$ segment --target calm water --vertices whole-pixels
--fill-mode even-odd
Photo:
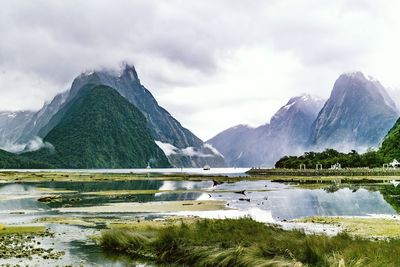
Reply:
[[[385,200],[385,196],[375,187],[366,186],[346,187],[334,191],[321,189],[303,189],[285,184],[268,181],[243,181],[218,185],[213,187],[212,181],[172,181],[137,180],[131,181],[75,182],[53,182],[0,184],[0,223],[9,224],[17,224],[30,223],[35,219],[46,216],[64,216],[51,209],[64,206],[66,204],[73,206],[97,206],[105,203],[167,201],[182,200],[213,199],[226,201],[231,208],[244,212],[257,209],[259,216],[270,217],[275,221],[280,221],[309,216],[330,216],[334,215],[347,216],[366,216],[372,214],[382,214],[389,215],[396,214],[395,209]],[[95,233],[98,229],[77,226],[57,225],[49,225],[52,231],[59,234],[53,242],[53,247],[67,251],[66,255],[62,261],[53,262],[47,265],[58,264],[62,265],[71,264],[121,266],[127,265],[127,259],[120,258],[112,259],[103,254],[100,249],[90,242],[87,236]],[[199,191],[182,193],[170,192],[129,196],[98,196],[88,195],[83,193],[110,190],[184,190]],[[62,202],[58,203],[44,204],[37,201],[41,193],[40,188],[77,191],[77,193],[65,195]],[[126,218],[161,217],[166,214],[132,213],[130,214],[98,214],[94,215],[82,214],[69,214],[66,216],[86,216]],[[74,198],[79,198],[78,202],[70,202]],[[240,192],[244,190],[264,190],[262,191],[250,191]],[[226,192],[213,192],[213,190],[222,190]],[[37,262],[38,266],[45,263]],[[99,224],[98,228],[105,227]],[[0,265],[5,262],[0,261]]]

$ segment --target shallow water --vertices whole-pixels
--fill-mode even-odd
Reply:
[[[89,206],[96,206],[108,203],[129,202],[143,202],[189,200],[205,200],[209,199],[224,200],[232,210],[204,212],[180,212],[179,215],[195,215],[205,217],[233,217],[248,215],[259,221],[274,222],[283,221],[308,216],[367,216],[371,214],[382,214],[389,215],[396,214],[395,210],[385,199],[383,194],[375,187],[359,186],[355,189],[346,187],[334,191],[319,189],[302,189],[287,184],[273,182],[265,180],[224,183],[213,187],[213,181],[163,181],[142,179],[144,180],[124,181],[78,182],[0,183],[0,223],[7,224],[29,224],[35,219],[42,217],[55,216],[91,216],[105,218],[133,219],[161,217],[169,214],[146,213],[84,214],[63,214],[52,209],[67,205],[72,207]],[[50,224],[50,230],[56,233],[56,238],[52,240],[54,248],[66,251],[66,255],[56,263],[47,261],[43,262],[39,260],[35,264],[45,266],[73,264],[110,266],[126,266],[129,260],[125,258],[110,258],[91,242],[88,236],[98,232],[104,225],[99,224],[94,228],[87,227]],[[86,192],[111,191],[125,190],[192,190],[188,192],[161,192],[153,194],[109,196],[86,195]],[[61,202],[45,204],[37,201],[40,196],[44,194],[41,188],[76,191],[76,193],[64,194]]]

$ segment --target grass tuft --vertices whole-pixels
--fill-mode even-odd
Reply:
[[[333,237],[322,235],[307,235],[303,232],[298,230],[286,231],[276,227],[259,223],[247,218],[236,220],[231,219],[221,220],[196,220],[192,222],[182,221],[169,224],[153,222],[151,228],[147,223],[145,227],[124,228],[120,227],[103,232],[99,239],[102,247],[106,250],[129,255],[137,259],[149,259],[160,264],[174,264],[190,266],[283,266],[337,266],[344,267],[379,266],[400,266],[400,241],[394,239],[373,241],[348,235],[344,233]]]

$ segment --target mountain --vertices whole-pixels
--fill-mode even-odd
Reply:
[[[34,169],[49,168],[53,167],[51,165],[32,160],[0,149],[0,169]]]
[[[59,168],[145,168],[149,161],[153,167],[169,167],[170,165],[162,150],[155,143],[148,128],[146,119],[138,109],[112,88],[104,85],[97,85],[87,84],[80,89],[67,104],[62,107],[54,116],[58,121],[46,135],[43,139],[44,143],[51,144],[52,147],[43,148],[34,152],[25,153],[21,156],[49,163]]]
[[[251,150],[249,143],[253,138],[255,134],[255,129],[247,125],[238,125],[225,130],[218,134],[206,142],[217,148],[223,155],[228,166],[242,167],[243,166],[254,166],[249,154]]]
[[[244,125],[239,125],[228,129],[220,133],[211,139],[207,141],[220,151],[224,155],[225,159],[229,166],[238,166],[242,167],[257,166],[272,166],[281,157],[287,154],[300,153],[307,146],[309,137],[311,132],[311,127],[316,117],[324,102],[323,100],[307,95],[303,95],[291,98],[285,106],[281,107],[271,119],[270,123],[254,128]]]
[[[0,148],[10,151],[16,151],[21,150],[24,146],[19,146],[15,144],[18,139],[21,135],[25,127],[31,119],[35,112],[29,111],[19,111],[15,112],[11,111],[4,111],[0,113]]]
[[[344,73],[337,79],[334,85],[330,96],[314,122],[310,142],[315,147],[320,148],[334,148],[338,150],[347,151],[354,149],[361,151],[365,150],[370,147],[377,147],[383,138],[396,121],[399,113],[392,99],[390,98],[385,89],[378,81],[360,72]]]
[[[165,151],[172,165],[179,167],[201,167],[207,164],[213,167],[221,167],[225,166],[224,159],[218,151],[206,144],[200,139],[187,129],[182,126],[171,114],[159,105],[153,96],[141,83],[134,67],[130,65],[126,65],[120,73],[109,71],[96,71],[82,74],[75,78],[69,90],[56,96],[50,103],[44,105],[42,109],[35,114],[31,118],[24,128],[23,132],[17,140],[17,143],[25,143],[37,136],[44,138],[59,122],[63,116],[59,113],[56,117],[57,112],[69,103],[80,91],[87,84],[104,85],[114,88],[117,92],[140,110],[147,120],[147,124],[153,138],[162,149],[168,149],[170,145],[174,148]]]

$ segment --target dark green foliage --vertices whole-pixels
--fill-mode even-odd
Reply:
[[[379,150],[382,155],[384,159],[387,163],[393,161],[391,160],[396,159],[400,160],[400,119],[399,119],[392,128],[386,136]]]
[[[142,113],[112,88],[102,85],[96,86],[88,85],[81,89],[78,95],[55,115],[52,121],[56,124],[43,140],[54,145],[55,151],[44,149],[34,152],[23,154],[28,157],[48,162],[60,168],[145,168],[150,160],[152,167],[169,167],[170,165],[162,150],[156,145],[150,134],[146,120]]]
[[[223,220],[201,220],[188,224],[182,223],[164,227],[148,227],[144,229],[120,228],[103,232],[99,242],[105,250],[129,255],[134,258],[147,258],[162,264],[177,264],[181,266],[332,266],[400,266],[400,240],[378,241],[372,241],[359,238],[355,238],[342,234],[332,237],[324,235],[307,235],[300,231],[285,231],[279,228],[243,218],[238,220],[227,219]]]
[[[327,149],[322,152],[306,152],[301,156],[286,156],[280,159],[275,165],[276,168],[299,169],[300,164],[305,164],[307,169],[311,169],[316,167],[316,164],[322,164],[324,169],[329,168],[336,163],[340,163],[342,168],[370,167],[381,167],[384,162],[383,158],[379,152],[374,151],[370,151],[363,154],[356,153],[358,151],[353,150],[349,153],[342,153],[337,151],[333,149]]]
[[[53,167],[48,164],[32,160],[26,158],[3,150],[0,150],[0,169],[34,169],[49,168]]]

